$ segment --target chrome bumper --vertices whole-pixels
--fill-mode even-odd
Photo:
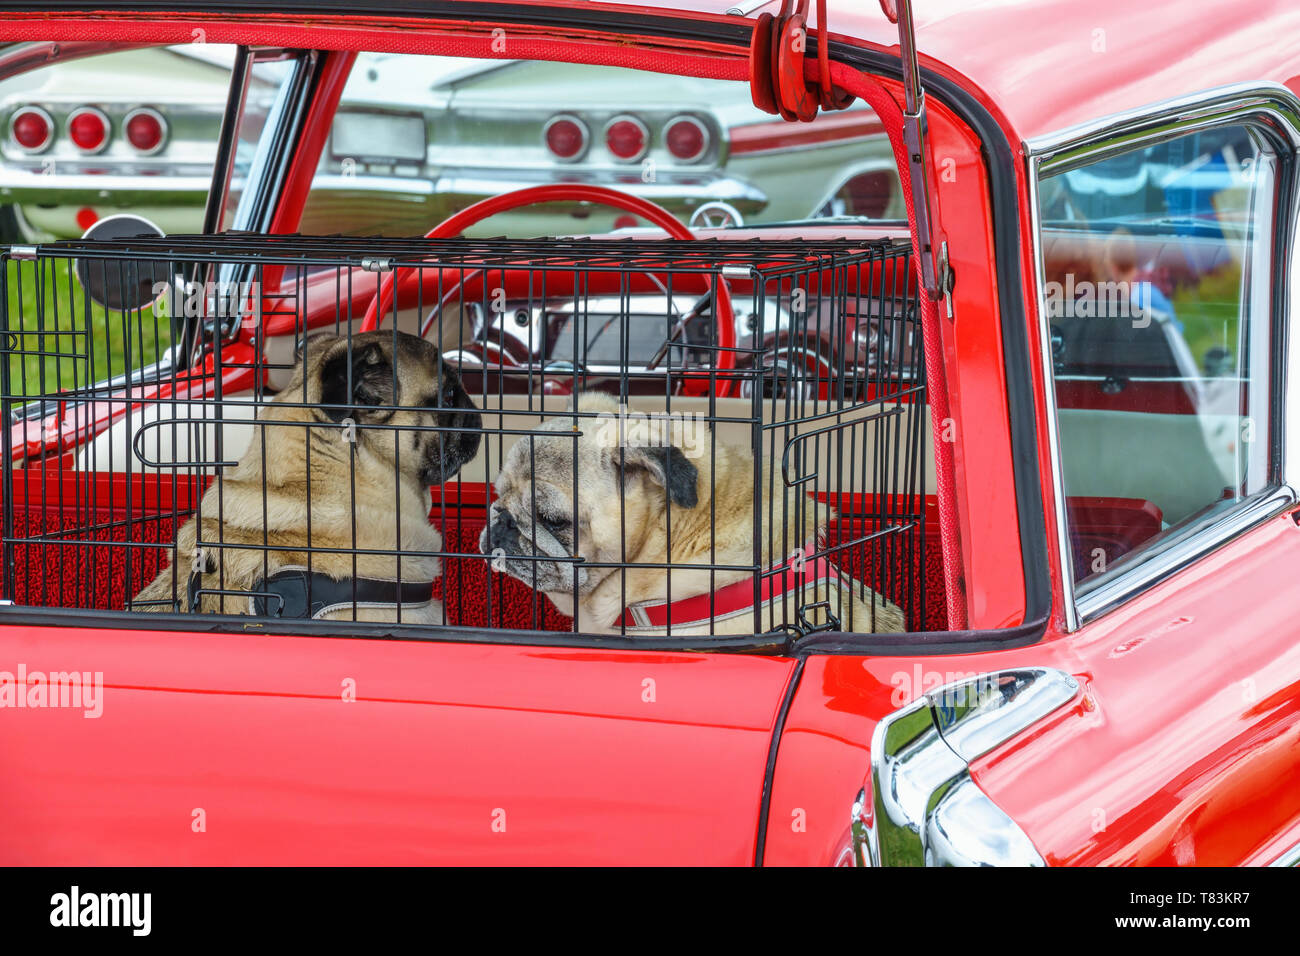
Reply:
[[[41,172],[0,163],[0,201],[21,204],[62,205],[105,204],[116,206],[174,204],[202,205],[206,200],[211,182],[211,175],[170,175],[162,173],[156,175]]]
[[[635,171],[617,175],[502,177],[455,170],[431,179],[414,176],[394,176],[323,174],[315,178],[312,189],[323,193],[389,196],[407,205],[413,201],[464,200],[465,204],[522,188],[560,181],[570,181],[602,185],[667,206],[691,206],[710,201],[724,200],[746,213],[758,212],[769,203],[767,195],[752,185],[734,178],[707,174],[662,174],[647,182]],[[48,205],[107,204],[114,206],[205,203],[210,187],[210,176],[129,173],[47,173],[0,163],[0,201]]]

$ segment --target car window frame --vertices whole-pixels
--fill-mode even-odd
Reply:
[[[1069,633],[1113,610],[1294,504],[1298,499],[1294,461],[1288,465],[1286,431],[1297,426],[1285,413],[1289,367],[1297,362],[1288,343],[1290,302],[1289,287],[1295,255],[1300,192],[1297,186],[1297,153],[1300,149],[1300,100],[1285,85],[1265,83],[1220,87],[1098,120],[1024,142],[1037,316],[1042,388],[1039,398],[1044,403],[1053,499],[1052,515],[1061,582],[1065,627]],[[1055,392],[1039,189],[1044,178],[1201,131],[1242,125],[1258,133],[1262,144],[1275,164],[1269,284],[1268,441],[1269,480],[1265,488],[1234,504],[1218,516],[1193,524],[1142,552],[1108,578],[1080,595],[1074,575]]]
[[[268,232],[287,178],[289,164],[303,131],[309,103],[319,78],[323,57],[319,50],[239,45],[232,70],[227,103],[217,143],[217,154],[205,209],[203,234],[212,235],[225,230]],[[225,222],[240,128],[243,123],[249,85],[257,64],[288,61],[291,65],[259,137],[255,157],[237,207],[229,213],[232,221]],[[190,363],[197,362],[203,349],[217,342],[233,341],[241,324],[237,309],[221,320],[221,331],[193,330]],[[226,267],[218,275],[193,277],[214,279],[220,288],[236,288],[253,274],[255,267],[249,263]]]
[[[232,73],[226,109],[218,139],[217,158],[205,213],[204,233],[214,233],[221,230],[266,231],[287,171],[286,158],[298,138],[320,58],[318,51],[240,46]],[[244,118],[248,89],[256,65],[271,62],[293,62],[293,68],[285,80],[259,141],[258,153],[250,170],[243,194],[230,222],[224,221],[234,167],[235,140]]]

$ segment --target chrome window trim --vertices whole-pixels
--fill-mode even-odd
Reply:
[[[1281,83],[1249,83],[1219,87],[1081,124],[1024,142],[1039,345],[1051,471],[1056,545],[1061,571],[1065,628],[1071,633],[1299,501],[1296,490],[1300,456],[1292,463],[1287,456],[1286,431],[1297,427],[1285,413],[1290,399],[1288,369],[1297,362],[1288,341],[1291,273],[1272,276],[1273,301],[1281,305],[1281,314],[1271,316],[1276,343],[1270,369],[1270,411],[1275,420],[1270,423],[1282,483],[1245,500],[1227,514],[1160,553],[1135,561],[1135,565],[1083,595],[1077,595],[1071,554],[1052,364],[1039,195],[1040,178],[1207,129],[1235,125],[1251,126],[1271,133],[1291,146],[1292,163],[1275,178],[1276,194],[1289,198],[1289,207],[1273,217],[1273,235],[1282,237],[1283,249],[1274,259],[1287,271],[1296,262],[1298,203],[1296,155],[1300,153],[1300,99]]]
[[[213,167],[207,189],[203,234],[214,234],[221,229],[233,170],[234,142],[247,90],[251,60],[248,46],[236,46],[236,53],[226,94],[226,99],[216,145]]]
[[[1271,867],[1300,867],[1300,843],[1297,843],[1284,852],[1276,859],[1267,866]]]
[[[244,96],[235,124],[242,123],[246,108],[247,87],[253,70],[262,63],[289,62],[291,68],[268,109],[263,130],[259,136],[243,189],[229,223],[221,222],[222,230],[264,232],[269,230],[289,165],[286,161],[299,140],[319,60],[317,52],[313,50],[303,52],[276,48],[254,50],[250,53]]]
[[[1078,628],[1079,622],[1075,605],[1075,586],[1072,555],[1068,534],[1068,517],[1064,508],[1065,496],[1057,410],[1052,372],[1053,364],[1050,323],[1044,319],[1049,314],[1046,293],[1045,271],[1041,228],[1039,184],[1039,160],[1033,156],[1026,143],[1028,201],[1030,207],[1032,247],[1035,281],[1034,293],[1037,309],[1035,321],[1039,334],[1039,357],[1042,364],[1043,395],[1047,426],[1048,450],[1051,471],[1053,500],[1052,519],[1055,528],[1056,546],[1062,582],[1065,629],[1070,632]]]
[[[205,231],[269,232],[287,178],[291,155],[303,133],[303,126],[322,63],[320,51],[283,48],[241,48],[232,77],[231,98],[219,141],[218,169],[214,169],[214,185],[219,174],[223,179],[217,204],[208,210],[215,218],[205,225]],[[240,123],[245,120],[247,96],[254,69],[263,63],[288,62],[290,67],[268,110],[243,187],[226,223]],[[219,288],[235,288],[259,268],[251,263],[223,263],[215,272]],[[229,341],[238,327],[239,314],[213,316],[210,321],[221,330],[219,338]],[[200,334],[196,339],[196,348],[207,347],[209,337]]]
[[[1141,558],[1140,563],[1073,599],[1079,623],[1086,623],[1120,605],[1139,592],[1154,586],[1184,567],[1226,544],[1293,505],[1297,499],[1295,492],[1286,484],[1262,492],[1258,495],[1242,501],[1218,520],[1204,528],[1190,533],[1186,539],[1176,542],[1167,550]]]
[[[1300,150],[1300,99],[1283,85],[1270,83],[1246,83],[1214,88],[1200,93],[1168,100],[1034,138],[1023,143],[1026,155],[1043,163],[1046,172],[1055,173],[1095,163],[1107,155],[1129,151],[1139,143],[1150,145],[1203,129],[1227,125],[1263,116],[1271,117],[1296,148]]]

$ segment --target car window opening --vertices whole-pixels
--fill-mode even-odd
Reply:
[[[911,244],[904,238],[844,238],[817,225],[899,222],[903,205],[887,140],[866,108],[835,115],[836,135],[789,165],[788,125],[751,107],[743,84],[660,76],[653,94],[576,96],[597,77],[616,86],[648,75],[616,68],[530,62],[457,64],[435,57],[383,57],[355,67],[304,209],[301,238],[257,234],[48,240],[7,259],[9,357],[0,391],[4,415],[4,597],[26,607],[411,625],[430,630],[503,629],[671,637],[943,630],[946,623],[934,498],[934,469]],[[438,239],[405,239],[479,201],[520,193],[522,201]],[[275,111],[250,110],[231,182],[243,191]],[[780,223],[781,236],[696,242],[680,223],[714,233]],[[569,96],[507,96],[522,81]],[[405,76],[409,101],[376,98]],[[288,89],[268,83],[259,103]]]

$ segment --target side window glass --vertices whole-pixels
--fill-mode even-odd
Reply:
[[[1043,260],[1062,473],[1076,588],[1082,593],[1166,542],[1175,541],[1270,486],[1269,374],[1271,359],[1269,286],[1275,170],[1273,157],[1248,126],[1236,126],[1197,132],[1043,178],[1040,190]]]
[[[194,44],[117,51],[63,60],[0,78],[0,242],[28,243],[79,237],[95,222],[126,212],[145,217],[167,234],[201,232],[236,48],[227,44]]]
[[[233,141],[233,149],[221,217],[216,231],[257,228],[250,218],[259,199],[258,193],[247,189],[250,183],[266,184],[265,167],[272,153],[273,137],[266,134],[276,130],[288,105],[292,90],[291,81],[299,59],[288,54],[259,52],[252,55]]]
[[[811,123],[792,124],[754,108],[748,85],[734,81],[665,75],[618,67],[539,61],[492,60],[361,52],[345,88],[299,225],[302,233],[403,236],[420,234],[474,202],[529,186],[567,182],[591,183],[650,199],[687,224],[761,226],[849,217],[877,222],[907,219],[889,140],[875,114],[863,104],[820,115]],[[509,211],[469,229],[470,237],[593,234],[648,225],[633,214],[596,204],[551,203]]]

